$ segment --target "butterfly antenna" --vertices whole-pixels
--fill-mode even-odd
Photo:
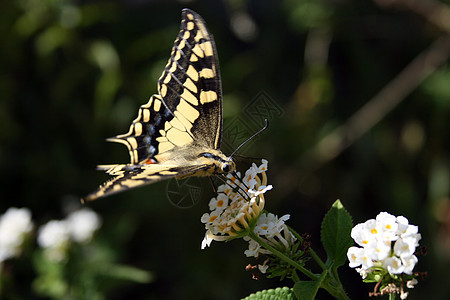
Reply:
[[[243,160],[250,161],[254,161],[261,160],[261,157],[256,157],[246,156],[235,153],[234,156],[234,158],[238,158],[240,161]]]
[[[255,133],[245,141],[238,146],[232,153],[230,156],[231,157],[243,146],[248,142],[254,138],[262,132],[267,129],[269,124],[267,119],[265,119],[265,123],[266,123],[264,127],[259,130],[259,131]]]

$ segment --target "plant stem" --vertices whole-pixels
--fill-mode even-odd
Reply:
[[[290,258],[270,245],[268,244],[257,235],[254,232],[250,231],[249,234],[250,237],[257,242],[263,247],[268,250],[272,252],[272,254],[276,256],[285,261],[297,269],[310,278],[315,281],[319,281],[319,277],[308,270],[295,261]]]
[[[348,299],[348,298],[347,294],[346,294],[337,272],[337,268],[333,268],[332,271],[332,276],[334,280],[335,280],[337,284],[337,288],[336,289],[338,293],[337,298],[340,299]]]
[[[300,281],[300,278],[299,278],[297,273],[294,269],[292,272],[292,278],[294,282],[296,282]]]
[[[323,262],[312,248],[309,248],[308,252],[309,252],[312,258],[317,262],[320,267],[324,270],[326,269],[325,263]]]

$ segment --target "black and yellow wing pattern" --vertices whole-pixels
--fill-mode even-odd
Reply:
[[[188,9],[183,9],[180,31],[176,39],[168,62],[158,82],[158,94],[151,96],[149,102],[139,108],[137,118],[133,121],[127,133],[108,139],[108,141],[121,143],[127,146],[131,159],[130,164],[106,165],[98,166],[99,170],[104,170],[115,177],[102,185],[95,191],[81,200],[89,201],[129,189],[173,177],[181,178],[189,176],[207,176],[227,173],[236,169],[232,159],[224,155],[220,150],[222,130],[222,95],[220,74],[214,41],[203,20],[198,14]]]

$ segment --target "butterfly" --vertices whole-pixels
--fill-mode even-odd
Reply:
[[[204,20],[192,10],[183,9],[180,30],[173,46],[170,58],[158,82],[158,94],[151,96],[148,102],[140,107],[137,118],[132,122],[129,132],[106,140],[123,144],[128,148],[131,159],[130,164],[101,165],[97,167],[115,177],[102,185],[95,191],[86,196],[82,201],[92,201],[109,195],[174,177],[179,179],[191,176],[201,176],[222,175],[235,171],[235,164],[232,158],[225,155],[220,151],[222,132],[222,94],[218,60],[214,41],[207,29]]]

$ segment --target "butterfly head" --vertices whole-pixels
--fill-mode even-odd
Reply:
[[[217,150],[213,150],[215,151],[201,153],[201,154],[198,156],[206,159],[215,166],[215,172],[213,173],[220,174],[226,174],[232,172],[236,169],[236,167],[235,163],[231,157],[228,157],[221,152]]]
[[[231,157],[226,159],[229,159],[221,164],[221,169],[223,173],[228,173],[234,171],[236,168],[235,164],[232,158]]]

